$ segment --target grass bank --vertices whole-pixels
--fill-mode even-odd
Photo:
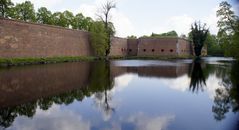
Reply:
[[[142,60],[164,60],[179,59],[192,59],[195,57],[193,56],[185,56],[187,55],[183,56],[183,55],[181,56],[112,56],[109,58],[113,60],[116,59],[124,59],[133,60],[137,59]]]
[[[87,61],[104,60],[104,58],[100,57],[96,57],[89,56],[85,57],[56,57],[38,58],[0,58],[0,66],[15,66],[24,65],[41,64],[60,63],[65,62],[70,62]],[[136,59],[143,60],[162,60],[179,59],[191,59],[194,57],[192,56],[112,56],[111,55],[110,60],[119,59],[123,60],[125,59],[132,60]]]
[[[0,66],[14,66],[23,65],[40,64],[47,64],[52,63],[69,62],[86,61],[91,61],[98,60],[98,58],[94,57],[90,57],[86,56],[88,57],[55,57],[39,58],[0,58]]]

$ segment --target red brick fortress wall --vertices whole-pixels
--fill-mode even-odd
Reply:
[[[92,53],[89,40],[89,33],[84,31],[74,30],[60,27],[38,24],[32,23],[28,23],[20,21],[5,19],[0,18],[0,58],[9,58],[32,57],[49,57],[72,56],[90,56]]]
[[[128,46],[127,40],[126,38],[112,37],[111,40],[111,47],[110,54],[108,55],[113,56],[127,56],[128,48],[127,44]]]

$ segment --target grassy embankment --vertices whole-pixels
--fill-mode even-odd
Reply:
[[[113,56],[109,58],[112,59],[119,59],[134,60],[164,60],[179,59],[192,59],[195,57],[193,56],[188,56],[184,55],[186,56],[124,56],[126,57],[122,56]]]
[[[0,58],[0,66],[13,66],[24,65],[41,64],[59,63],[64,62],[71,62],[86,61],[90,61],[103,60],[104,58],[95,57],[89,56],[85,57],[57,57],[39,58]],[[110,59],[113,60],[118,59],[127,60],[125,59],[132,60],[136,59],[147,60],[162,60],[179,59],[190,59],[194,57],[192,56],[111,56]]]
[[[86,61],[93,61],[99,59],[95,57],[49,57],[47,58],[0,58],[0,66],[12,66],[23,65],[40,64],[59,63],[62,62],[69,62]]]

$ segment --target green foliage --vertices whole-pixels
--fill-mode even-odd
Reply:
[[[196,23],[192,24],[191,29],[190,35],[191,35],[194,46],[194,49],[196,56],[200,56],[201,55],[201,51],[204,45],[204,43],[207,37],[208,33],[208,29],[206,29],[206,24],[202,25],[201,25],[200,21],[199,23],[195,22]]]
[[[25,2],[19,4],[15,4],[17,5],[13,8],[12,7],[13,11],[11,14],[11,17],[17,19],[29,22],[34,22],[36,21],[35,12],[33,4],[29,1],[25,1]]]
[[[0,17],[4,17],[8,18],[11,10],[10,10],[13,6],[14,4],[10,1],[12,0],[0,0]]]
[[[40,7],[42,8],[39,8],[37,13],[36,14],[36,19],[38,23],[47,24],[53,24],[52,15],[51,10],[50,12],[47,8],[43,7]]]
[[[207,37],[205,43],[207,46],[208,51],[208,55],[219,56],[223,56],[223,50],[219,43],[219,41],[216,35],[213,35],[209,33],[208,32]]]
[[[218,25],[219,29],[218,34],[218,36],[220,43],[225,51],[224,52],[226,56],[231,56],[236,58],[239,59],[239,40],[238,42],[239,36],[239,17],[235,15],[235,14],[232,9],[230,4],[225,1],[224,1],[219,4],[219,9],[217,12],[217,17],[219,18]]]
[[[158,34],[154,33],[151,34],[151,37],[178,37],[178,33],[177,35],[176,31],[173,30],[165,33]]]
[[[82,13],[77,13],[75,17],[73,17],[71,24],[73,29],[77,29],[82,30],[89,31],[90,26],[92,25],[93,21],[90,17],[84,17]]]
[[[59,26],[64,27],[68,27],[68,22],[63,13],[59,12],[55,12],[52,17],[53,19],[53,24]]]
[[[100,21],[104,23],[105,31],[106,29],[107,39],[107,43],[108,45],[106,49],[105,55],[108,57],[109,53],[110,53],[111,43],[110,39],[112,35],[113,36],[115,32],[115,30],[113,25],[114,24],[110,22],[110,11],[114,8],[116,8],[116,4],[112,1],[107,1],[106,3],[102,5],[101,14],[98,14],[98,16],[100,20]]]
[[[0,58],[0,66],[9,66],[20,65],[37,64],[41,64],[54,63],[65,62],[82,61],[91,61],[97,59],[94,57],[49,57],[47,58]]]
[[[90,28],[90,35],[91,33],[90,41],[93,48],[96,54],[96,55],[101,57],[106,56],[106,51],[109,47],[107,43],[108,39],[106,29],[105,31],[104,23],[100,22],[101,21],[98,21],[94,22]]]
[[[64,19],[65,17],[66,21],[66,25],[64,25],[68,28],[71,28],[72,27],[72,23],[74,19],[74,16],[72,12],[66,10],[66,12],[65,10],[62,14]]]
[[[137,36],[132,35],[130,36],[126,37],[129,39],[137,39]]]

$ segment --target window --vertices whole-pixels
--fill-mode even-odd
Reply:
[[[146,52],[146,49],[143,49],[144,52]]]
[[[170,52],[173,52],[173,49],[170,49]]]
[[[133,49],[129,49],[129,52],[133,51],[131,50]]]
[[[123,48],[121,48],[122,53],[123,52]]]
[[[152,49],[152,53],[153,52],[156,50]]]
[[[164,49],[161,49],[161,52],[164,52]]]

